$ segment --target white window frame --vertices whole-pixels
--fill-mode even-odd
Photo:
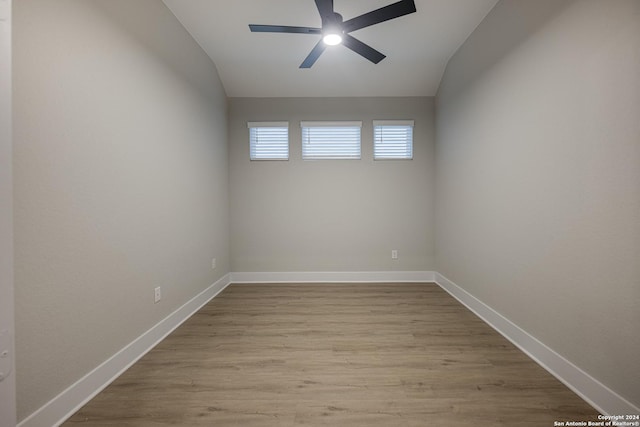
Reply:
[[[250,161],[289,161],[289,122],[283,121],[281,122],[248,122],[247,125],[249,129],[249,145]],[[274,140],[270,141],[270,147],[262,147],[262,150],[259,150],[255,143],[259,142],[255,139],[258,135],[254,132],[269,128],[277,128],[281,131],[286,128],[286,134],[284,140]],[[281,135],[272,135],[272,137],[283,136]]]
[[[305,160],[332,160],[336,159],[345,160],[357,160],[361,159],[362,146],[361,141],[361,137],[362,121],[301,121],[302,143],[302,158]],[[324,137],[325,141],[319,144],[327,144],[323,147],[317,144],[313,147],[308,144],[315,144],[309,139],[313,137],[313,128],[317,131],[319,136]],[[334,141],[328,142],[325,139],[332,135],[320,135],[322,128],[333,128],[336,132]],[[339,129],[343,129],[345,132],[354,131],[357,127],[357,141],[346,141],[341,138],[356,138],[355,134],[340,135]]]
[[[373,127],[374,151],[374,160],[409,160],[413,159],[413,140],[414,120],[373,120]],[[385,145],[383,134],[383,128],[390,130],[395,127],[410,128],[408,135],[409,139],[404,141],[399,139],[391,142],[389,145]]]

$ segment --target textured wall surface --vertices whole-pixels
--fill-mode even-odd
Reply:
[[[640,91],[640,2],[631,0],[593,1],[501,1],[449,62],[437,99],[437,205],[436,224],[437,270],[634,404],[640,406],[640,309]]]
[[[0,384],[0,425],[10,426],[16,424],[15,371],[15,347],[11,345],[14,334],[14,298],[13,275],[13,213],[12,130],[11,120],[12,90],[11,38],[12,32],[11,1],[4,1],[4,5],[0,11],[0,333],[3,337],[0,351],[9,350],[11,355],[0,362],[0,371],[4,377]]]
[[[231,98],[230,103],[230,169],[232,271],[321,271],[432,270],[434,266],[433,231],[434,145],[433,98],[416,97],[412,98]],[[354,120],[362,122],[362,160],[302,160],[300,120]],[[373,119],[415,119],[414,160],[373,161]],[[250,161],[248,121],[271,121],[289,120],[290,161]],[[399,260],[391,260],[391,249],[399,250]]]
[[[226,98],[214,66],[162,2],[147,0],[59,0],[22,0],[14,3],[14,70],[15,262],[18,396],[19,418],[24,418],[229,271],[228,246],[228,166]],[[153,304],[153,287],[162,286],[163,301]],[[217,270],[211,270],[212,257],[217,257]]]

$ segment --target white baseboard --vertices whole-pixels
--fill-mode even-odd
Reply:
[[[139,337],[18,424],[18,427],[57,427],[100,392],[168,335],[230,284],[237,283],[383,283],[418,282],[436,283],[506,338],[600,412],[607,415],[638,414],[640,409],[561,356],[484,303],[437,272],[429,271],[371,271],[367,272],[239,272],[227,274]]]
[[[235,272],[231,273],[231,283],[340,283],[361,283],[414,282],[435,282],[435,273],[432,271],[368,271],[362,272],[344,271],[342,272]]]
[[[57,427],[100,392],[192,315],[224,289],[231,283],[280,283],[293,282],[297,283],[346,282],[434,282],[435,276],[434,272],[424,271],[409,271],[387,272],[295,272],[273,273],[229,273],[179,308],[117,353],[97,367],[18,424],[18,427]]]
[[[94,369],[17,425],[19,427],[57,427],[89,401],[185,321],[230,284],[230,274],[227,274],[165,318],[110,358]]]
[[[435,282],[484,321],[559,380],[597,410],[606,415],[640,414],[640,409],[547,346],[484,303],[439,273],[435,273]]]

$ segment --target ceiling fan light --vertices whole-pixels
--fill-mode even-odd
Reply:
[[[326,45],[333,46],[337,45],[341,43],[342,43],[342,37],[340,34],[336,33],[328,33],[330,34],[326,34],[323,38],[323,41]]]

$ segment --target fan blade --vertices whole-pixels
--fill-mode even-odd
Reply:
[[[315,0],[315,2],[322,20],[323,25],[324,27],[325,22],[330,23],[335,23],[335,15],[334,11],[333,0]]]
[[[289,33],[312,34],[320,34],[322,33],[321,29],[317,28],[305,27],[287,26],[271,25],[259,25],[251,24],[249,25],[251,32],[257,32],[280,33]]]
[[[343,45],[348,48],[362,56],[375,64],[376,64],[383,60],[386,56],[371,47],[348,34],[344,34],[343,39]]]
[[[299,68],[311,68],[312,66],[317,60],[326,48],[326,45],[321,39],[312,50],[310,53],[300,66]]]
[[[350,32],[389,20],[393,19],[416,12],[416,8],[414,0],[403,0],[362,15],[344,22],[343,29],[346,32]]]

